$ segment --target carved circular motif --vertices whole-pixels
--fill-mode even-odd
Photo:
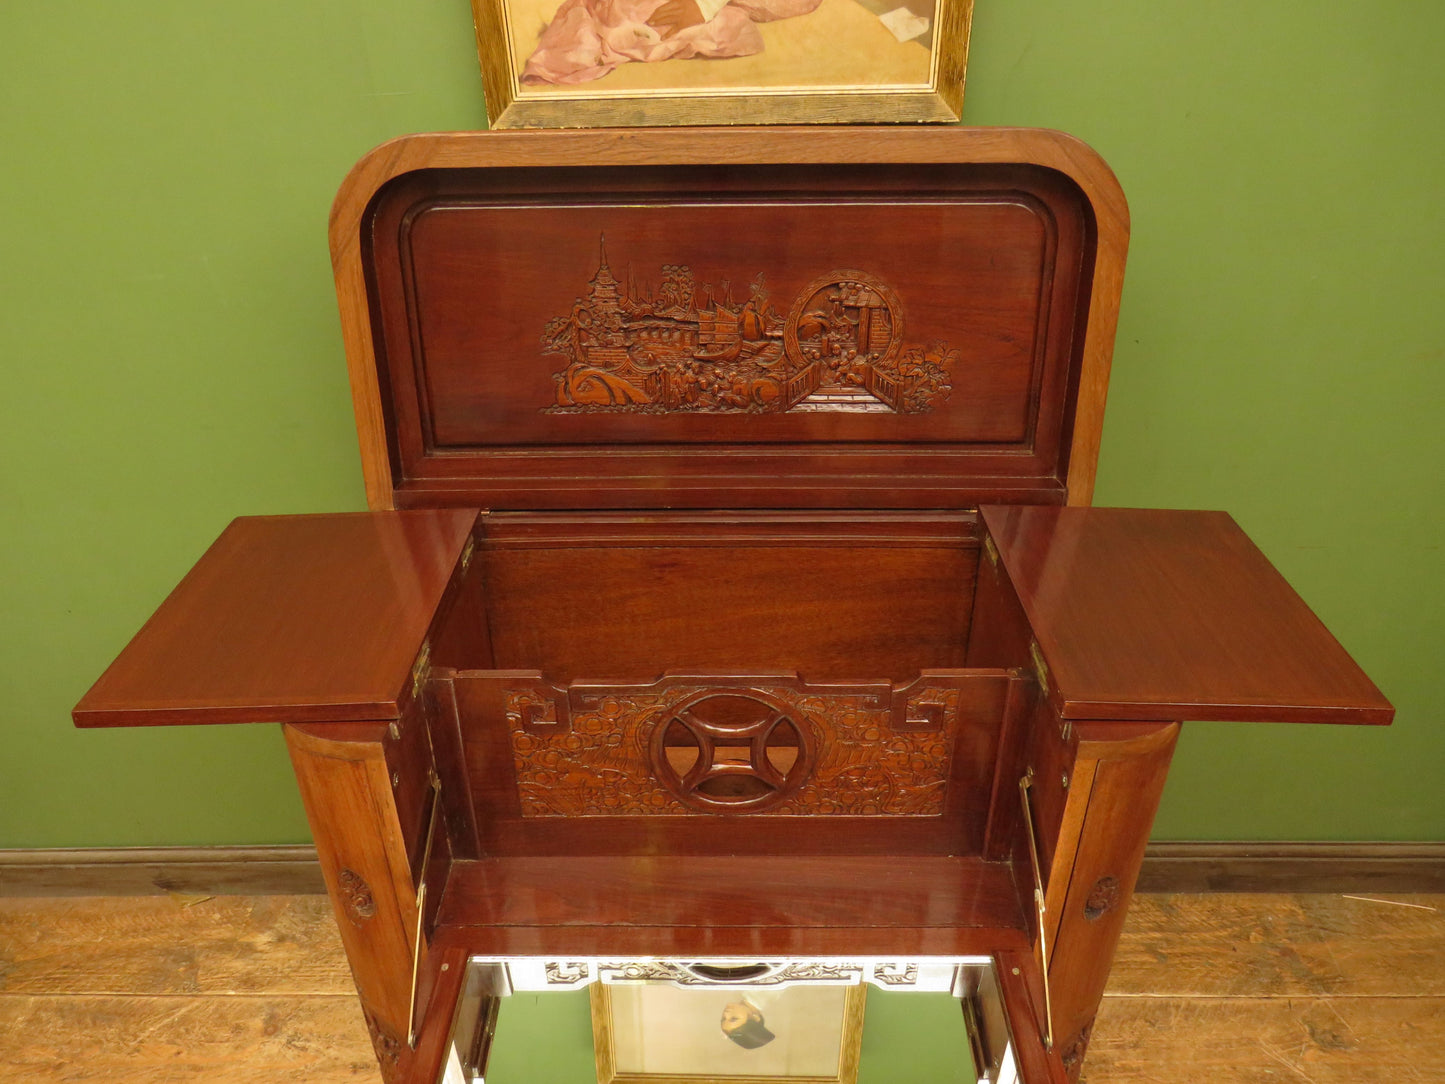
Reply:
[[[658,716],[649,744],[655,776],[682,802],[697,810],[714,813],[753,812],[773,806],[798,790],[813,767],[813,742],[807,726],[797,719],[794,710],[762,692],[707,691],[693,695]]]
[[[351,922],[358,927],[376,914],[376,905],[368,884],[360,875],[348,868],[343,868],[338,877],[338,884],[342,906]]]
[[[895,291],[878,277],[867,272],[847,269],[830,272],[806,285],[791,308],[784,324],[784,353],[797,369],[819,361],[834,367],[865,363],[889,369],[904,348],[903,307]]]
[[[1084,915],[1087,920],[1094,921],[1113,908],[1117,903],[1120,889],[1118,880],[1111,876],[1103,876],[1095,883],[1086,899],[1084,907]]]

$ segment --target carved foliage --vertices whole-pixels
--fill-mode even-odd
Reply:
[[[1061,1055],[1061,1061],[1070,1081],[1077,1081],[1087,1051],[1093,1024],[1092,1020],[1087,1023],[1081,1029],[1063,1049]]]
[[[930,816],[942,814],[958,708],[957,689],[924,687],[911,692],[906,722],[896,727],[888,698],[862,692],[824,693],[783,686],[759,685],[746,690],[673,685],[611,690],[572,704],[569,728],[536,727],[538,691],[534,688],[509,688],[506,697],[507,717],[523,817],[665,815],[742,810],[768,815]],[[706,693],[774,704],[801,733],[794,763],[804,763],[804,773],[780,770],[786,781],[763,803],[687,802],[659,777],[658,758],[678,756],[677,746],[667,747],[656,730]],[[733,750],[731,758],[759,764],[757,751]],[[728,757],[714,749],[684,756],[714,757],[713,764],[723,764]],[[670,765],[675,777],[685,777],[699,762]]]
[[[360,927],[376,914],[376,905],[370,887],[360,875],[348,868],[343,868],[338,877],[338,884],[340,899],[345,913],[353,925]]]
[[[656,413],[776,413],[781,412],[916,413],[929,411],[951,391],[950,371],[958,352],[943,343],[909,347],[903,339],[903,305],[895,292],[874,274],[850,269],[831,271],[805,286],[784,316],[773,308],[761,272],[753,279],[746,300],[735,301],[730,284],[698,286],[688,266],[664,265],[660,284],[619,281],[608,266],[604,243],[585,296],[577,298],[570,311],[547,322],[542,338],[543,352],[563,357],[566,366],[556,374],[556,412],[619,410]]]
[[[370,1011],[363,1011],[383,1079],[388,1084],[396,1084],[403,1078],[400,1069],[400,1059],[403,1045],[400,1039],[393,1035],[381,1025]]]

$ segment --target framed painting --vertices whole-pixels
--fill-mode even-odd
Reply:
[[[801,985],[778,988],[677,987],[666,983],[597,984],[590,989],[598,1084],[857,1084],[866,994],[863,985]]]
[[[961,113],[973,0],[472,0],[489,121],[493,128],[780,123],[957,122]]]

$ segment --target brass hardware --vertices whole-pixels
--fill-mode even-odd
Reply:
[[[1066,720],[1062,723],[1060,735],[1061,741],[1066,744],[1070,741],[1072,729],[1072,724],[1070,720]]]
[[[426,640],[422,644],[412,669],[412,695],[414,699],[419,693],[422,686],[429,675],[430,667],[430,654],[431,648],[430,641]]]
[[[390,739],[395,742],[400,740],[400,731],[398,722],[392,720],[388,727],[388,735]]]
[[[1029,644],[1029,652],[1036,676],[1039,682],[1042,691],[1047,696],[1049,689],[1049,671],[1041,650],[1037,642],[1031,640]]]
[[[1070,779],[1068,773],[1062,773],[1061,780],[1062,789],[1067,790],[1070,784]]]
[[[474,555],[475,547],[475,541],[474,537],[469,536],[459,559],[459,572],[465,572],[468,568]]]
[[[393,771],[391,778],[391,783],[394,789],[399,789],[400,785],[400,775],[399,771]]]
[[[421,950],[426,910],[427,884],[427,874],[440,807],[440,796],[441,784],[434,770],[429,777],[429,783],[432,793],[432,804],[420,870],[420,880],[416,900],[417,911],[413,952],[412,970],[408,1017],[408,1047],[415,1049],[417,1037],[415,1019],[416,1003],[422,955]]]
[[[1054,1043],[1053,1017],[1049,981],[1049,961],[1045,920],[1046,906],[1037,839],[1031,808],[1030,795],[1033,779],[1033,769],[1029,768],[1019,782],[1019,787],[1034,883],[1034,893],[1039,924],[1039,943],[1041,960],[1045,1016],[1045,1047],[1052,1051]]]
[[[990,535],[984,534],[982,547],[984,556],[990,566],[996,571],[998,567],[999,559],[999,555],[995,543]]]

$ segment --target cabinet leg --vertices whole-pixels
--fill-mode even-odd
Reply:
[[[1179,730],[1179,723],[1136,724],[1088,722],[1074,724],[1077,739],[1060,836],[1049,873],[1046,907],[1050,951],[1049,976],[1055,1027],[1055,1046],[1071,1081],[1077,1080],[1142,860]]]
[[[417,898],[382,740],[382,727],[373,738],[331,738],[299,726],[284,727],[289,749],[336,918],[384,1080],[399,1081],[408,1061],[414,941],[417,935]]]

